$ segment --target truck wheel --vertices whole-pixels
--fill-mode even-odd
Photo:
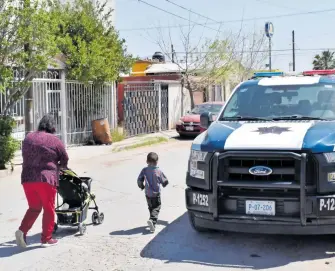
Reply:
[[[189,219],[191,226],[193,229],[194,230],[197,232],[208,232],[209,230],[205,228],[197,226],[195,222],[194,215],[190,212],[188,212]]]

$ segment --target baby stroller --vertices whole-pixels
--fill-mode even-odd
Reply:
[[[58,225],[62,225],[78,227],[78,229],[81,235],[85,234],[86,230],[86,222],[89,209],[95,210],[92,215],[92,224],[99,224],[103,223],[104,219],[104,215],[101,211],[100,213],[95,200],[95,195],[91,193],[91,187],[92,179],[88,177],[80,177],[75,173],[71,170],[62,170],[60,176],[59,181],[59,185],[57,193],[57,206],[55,210],[57,217],[57,222],[54,227],[54,234],[58,229]],[[61,205],[59,205],[59,195],[62,197],[63,201]],[[92,202],[94,203],[94,207],[89,207]]]

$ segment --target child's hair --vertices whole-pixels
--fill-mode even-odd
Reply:
[[[156,165],[158,161],[158,157],[157,153],[153,152],[150,152],[147,156],[147,162],[148,164],[152,164]]]

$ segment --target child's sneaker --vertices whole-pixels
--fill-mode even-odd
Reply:
[[[152,220],[148,220],[147,223],[150,229],[150,233],[151,231],[153,233],[155,230],[155,225],[154,225]]]
[[[43,247],[47,247],[54,246],[58,244],[58,240],[54,239],[51,239],[46,242],[44,242],[40,245]]]
[[[16,241],[17,245],[23,248],[26,248],[27,246],[26,237],[22,231],[21,230],[17,230],[15,233]]]

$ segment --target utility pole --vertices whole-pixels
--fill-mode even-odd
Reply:
[[[272,69],[272,59],[271,55],[272,45],[271,43],[274,32],[274,28],[272,23],[270,22],[266,22],[265,25],[265,33],[269,40],[269,70],[271,73]]]
[[[272,69],[272,59],[271,52],[272,48],[271,47],[271,37],[269,37],[269,70],[271,73]]]
[[[172,43],[171,45],[171,49],[172,59],[172,63],[175,63],[174,56],[174,47]]]
[[[295,32],[293,29],[292,34],[292,46],[293,62],[293,71],[295,71]]]
[[[33,90],[31,84],[25,96],[25,134],[27,134],[32,131],[33,131],[34,127],[33,126]],[[30,45],[27,41],[24,45],[24,50],[27,56],[26,63],[29,63],[30,59]],[[23,9],[29,8],[30,6],[30,2],[29,0],[27,1],[23,1]],[[22,76],[27,76],[27,71],[24,71],[24,75]]]

